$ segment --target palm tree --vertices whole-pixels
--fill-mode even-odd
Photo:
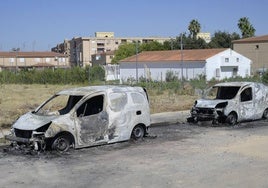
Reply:
[[[189,33],[190,31],[190,35],[192,38],[196,38],[197,34],[200,32],[201,28],[201,26],[197,19],[193,19],[190,23],[188,27]]]
[[[242,38],[246,38],[251,37],[255,35],[255,31],[256,31],[252,24],[250,23],[248,18],[247,17],[243,17],[239,19],[238,23],[238,27],[240,30],[242,34]]]

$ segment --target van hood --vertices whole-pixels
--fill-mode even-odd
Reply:
[[[200,99],[196,101],[196,103],[195,107],[202,108],[215,108],[217,104],[223,103],[229,101],[227,100],[213,99],[209,100],[211,99]]]
[[[35,130],[45,125],[58,117],[59,116],[43,116],[34,114],[31,112],[29,112],[23,115],[13,124],[13,128],[19,129],[22,130]]]

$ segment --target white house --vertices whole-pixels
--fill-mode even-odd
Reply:
[[[146,51],[122,60],[121,59],[119,68],[120,70],[120,80],[123,82],[129,79],[140,79],[141,77],[152,80],[157,81],[165,81],[167,71],[172,71],[179,79],[183,78],[187,80],[197,78],[202,75],[205,75],[207,80],[210,80],[214,78],[218,80],[238,76],[245,77],[250,76],[251,60],[240,54],[230,49],[196,49],[192,50],[183,50],[161,51]]]

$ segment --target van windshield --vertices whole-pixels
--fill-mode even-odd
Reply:
[[[218,87],[213,87],[208,91],[206,96],[204,97],[207,99],[233,99],[237,94],[240,88],[239,86],[216,86]]]
[[[80,101],[83,96],[69,95],[55,95],[44,103],[44,105],[42,106],[34,112],[35,114],[48,116],[53,115],[63,115],[69,113],[70,111],[75,105],[78,101]]]

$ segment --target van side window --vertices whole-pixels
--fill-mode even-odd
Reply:
[[[102,111],[103,111],[104,96],[103,95],[100,95],[93,97],[89,99],[80,106],[77,110],[77,116],[79,117],[83,116],[87,116],[97,114]]]
[[[241,102],[250,101],[252,100],[252,88],[246,88],[243,92],[242,90],[241,97]]]
[[[109,97],[110,99],[110,106],[111,110],[115,111],[116,112],[117,112],[123,109],[124,107],[127,103],[127,95],[124,93],[110,93]]]
[[[134,104],[142,104],[146,101],[144,101],[144,96],[139,93],[131,93],[132,101],[133,99]]]
[[[63,109],[59,110],[60,115],[63,115],[69,113],[70,110],[74,107],[76,103],[80,101],[83,96],[71,96],[73,95],[69,96],[69,97],[68,101],[66,105]]]

